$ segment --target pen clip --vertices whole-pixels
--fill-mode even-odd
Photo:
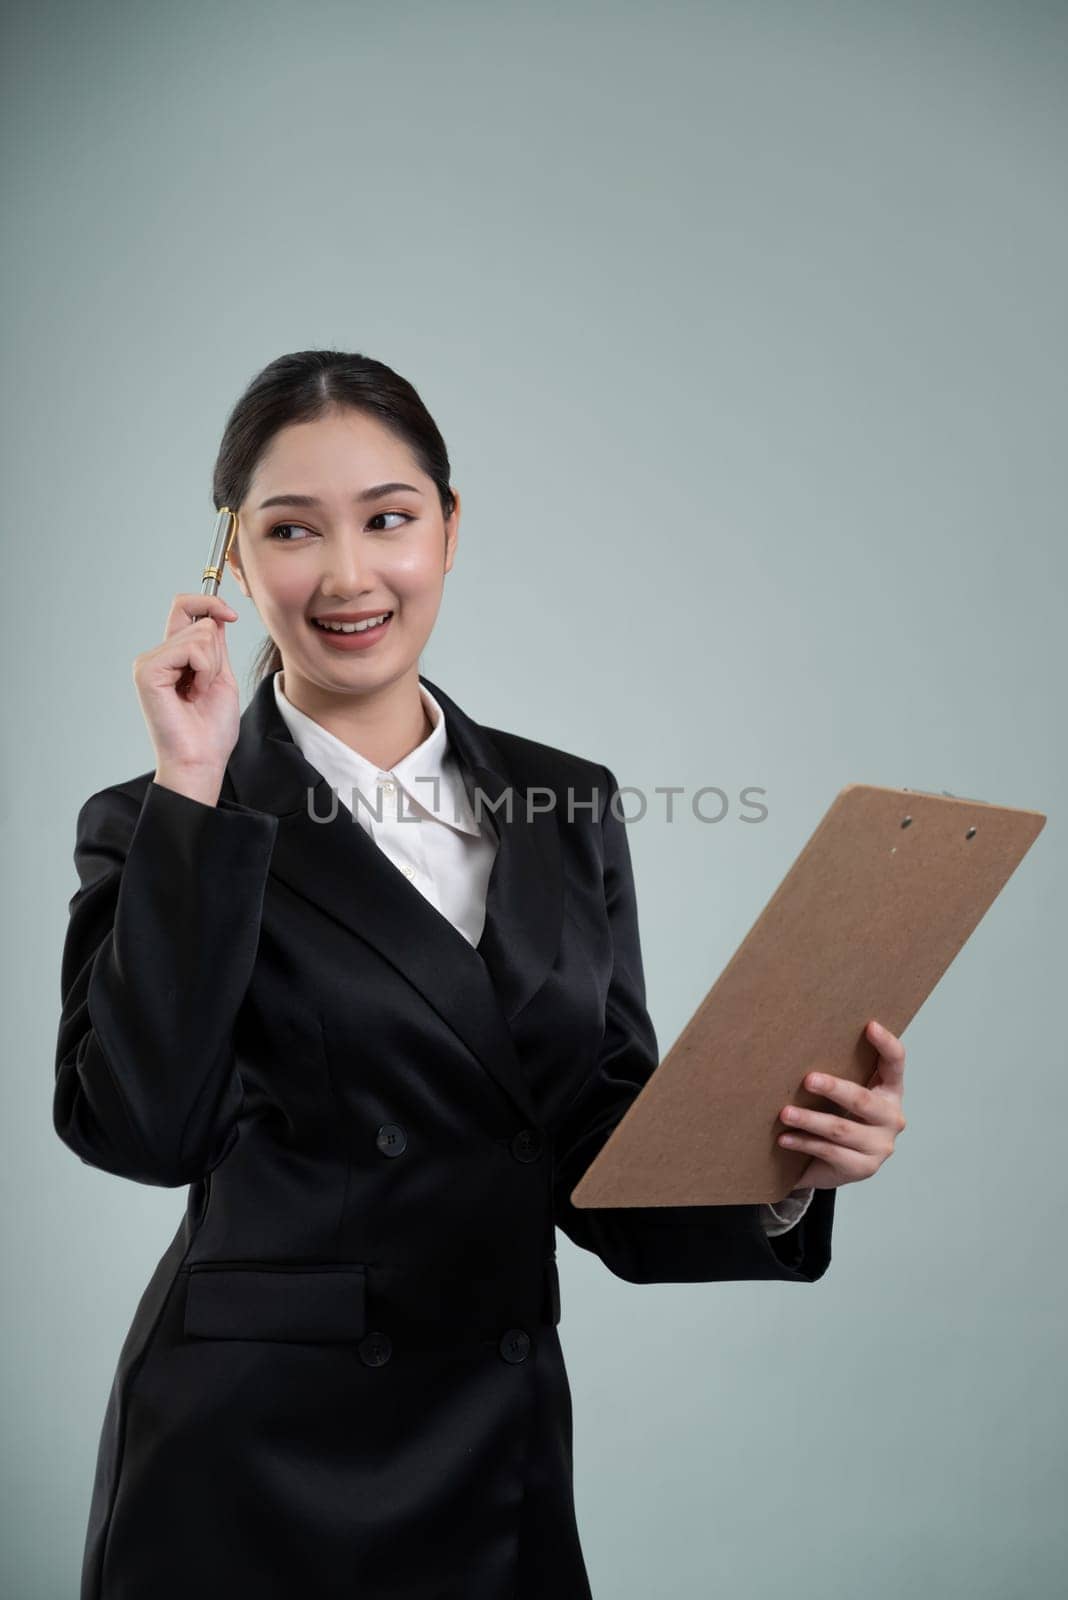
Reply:
[[[210,548],[208,562],[204,568],[202,576],[202,594],[217,594],[226,560],[238,528],[238,514],[225,506],[219,510]]]

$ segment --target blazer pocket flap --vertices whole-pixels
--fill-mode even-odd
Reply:
[[[366,1269],[362,1264],[310,1267],[219,1266],[204,1264],[189,1268],[183,1331],[193,1337],[313,1342],[361,1339],[366,1333]]]

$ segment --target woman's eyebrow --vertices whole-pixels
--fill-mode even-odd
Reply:
[[[398,482],[391,482],[373,486],[353,496],[354,503],[365,503],[401,491],[409,491],[419,494],[423,493],[415,485]],[[319,508],[323,504],[317,497],[299,494],[280,494],[264,500],[257,509],[261,510],[274,505],[289,505]]]

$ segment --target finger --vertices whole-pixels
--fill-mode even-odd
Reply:
[[[165,628],[166,638],[193,622],[207,616],[222,622],[237,620],[238,613],[221,596],[189,593],[179,593],[173,600]]]
[[[906,1049],[899,1038],[873,1018],[867,1025],[866,1032],[871,1042],[875,1044],[882,1058],[895,1066],[903,1069],[906,1055]]]
[[[821,1094],[823,1098],[835,1101],[849,1111],[854,1121],[876,1127],[888,1127],[896,1134],[904,1131],[907,1124],[901,1110],[901,1087],[887,1086],[867,1087],[847,1079],[820,1073],[810,1073],[804,1081],[804,1086]],[[789,1105],[784,1111],[796,1109]]]
[[[172,610],[179,614],[185,613],[187,620],[193,620],[206,615],[236,618],[238,612],[220,595],[189,593],[178,593],[173,601]]]
[[[873,1019],[869,1022],[865,1031],[869,1039],[879,1051],[878,1074],[883,1085],[901,1095],[903,1091],[903,1082],[906,1057],[906,1049],[897,1037]]]
[[[182,649],[181,659],[165,662],[165,672],[171,672],[176,680],[186,674],[197,683],[198,692],[206,689],[217,671],[217,651],[213,639],[206,637],[206,628],[202,633],[199,627]]]
[[[184,698],[194,700],[205,694],[214,681],[218,671],[217,648],[213,640],[205,636],[208,630],[197,628],[183,653],[184,659],[166,665],[167,672],[172,675],[174,687],[180,690]]]
[[[215,624],[216,640],[219,652],[219,674],[229,679],[233,679],[233,671],[228,652],[228,645],[226,627],[226,619],[219,623]]]
[[[221,658],[221,626],[217,618],[203,617],[187,623],[184,629],[179,629],[177,634],[163,642],[170,644],[175,637],[198,645],[208,652],[211,659],[217,668]]]
[[[896,1120],[884,1119],[880,1124],[870,1124],[803,1107],[791,1106],[785,1108],[780,1118],[790,1133],[798,1132],[823,1139],[836,1146],[872,1152],[883,1148],[889,1139],[891,1145],[896,1129]]]
[[[836,1174],[840,1174],[844,1181],[856,1181],[871,1176],[892,1153],[892,1147],[875,1152],[840,1147],[815,1137],[804,1135],[788,1135],[782,1137],[788,1141],[786,1147],[822,1159]]]
[[[851,1080],[823,1073],[814,1072],[807,1075],[804,1081],[804,1087],[819,1093],[822,1097],[833,1101],[849,1110],[861,1122],[877,1123],[887,1117],[887,1099],[868,1088]]]
[[[135,667],[144,664],[151,668],[163,667],[166,671],[189,661],[192,652],[208,653],[208,659],[215,659],[219,648],[217,623],[213,618],[202,618],[180,624],[177,628],[173,628],[161,642],[136,658]]]

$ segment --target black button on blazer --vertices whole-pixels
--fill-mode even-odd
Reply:
[[[58,1136],[88,1164],[141,1183],[189,1188],[184,1217],[144,1291],[123,1345],[104,1418],[86,1539],[80,1600],[336,1600],[584,1600],[590,1592],[573,1509],[571,1396],[557,1331],[556,1227],[632,1284],[748,1279],[816,1280],[828,1267],[835,1190],[817,1191],[802,1222],[782,1236],[767,1237],[755,1206],[577,1211],[568,1195],[659,1060],[647,1005],[626,826],[607,804],[616,782],[606,766],[476,722],[430,681],[472,800],[499,835],[482,938],[475,949],[379,850],[292,741],[266,677],[245,711],[218,805],[212,808],[154,783],[151,771],[93,794],[78,813],[75,856],[81,886],[69,902],[53,1118]]]

